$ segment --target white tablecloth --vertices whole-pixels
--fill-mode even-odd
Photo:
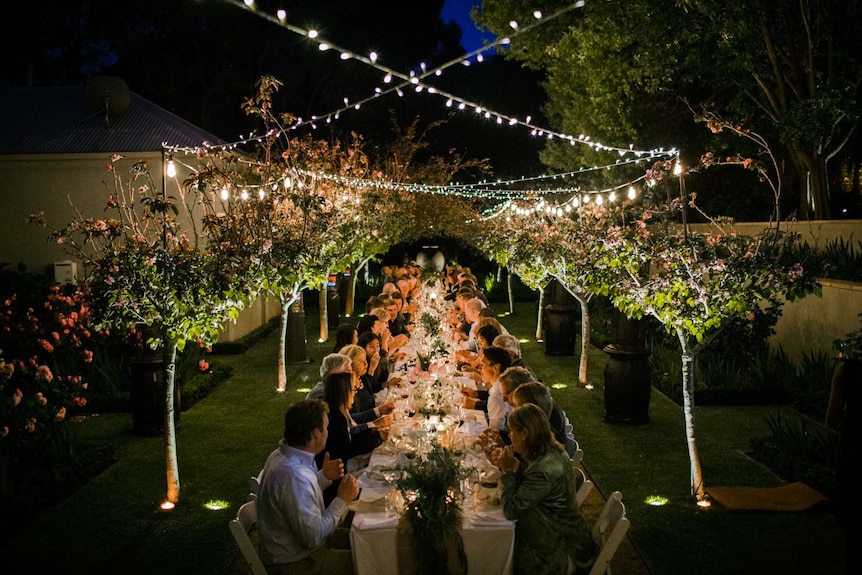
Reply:
[[[360,474],[359,481],[363,488],[359,501],[351,505],[355,512],[350,537],[356,575],[398,575],[397,545],[399,541],[396,516],[387,516],[383,497],[390,487],[380,480],[377,474]],[[510,575],[512,571],[512,557],[514,542],[514,522],[505,520],[502,513],[502,507],[483,508],[476,512],[466,510],[461,529],[470,575]],[[369,462],[369,470],[376,469],[381,465],[388,466],[395,464],[395,454],[374,451]],[[402,534],[401,543],[405,543]]]
[[[512,557],[514,541],[514,524],[507,521],[477,521],[482,525],[474,525],[465,517],[461,532],[468,560],[469,574],[474,575],[510,575],[512,571]],[[356,575],[399,575],[396,548],[398,541],[397,528],[393,520],[381,525],[371,524],[361,529],[356,527],[356,519],[361,518],[364,513],[375,513],[385,522],[385,512],[363,510],[364,506],[374,506],[374,504],[359,504],[350,536]]]

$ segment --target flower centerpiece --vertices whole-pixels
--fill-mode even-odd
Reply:
[[[420,317],[420,323],[423,327],[427,336],[436,337],[439,335],[441,322],[438,317],[426,311]]]
[[[429,452],[416,457],[405,469],[396,484],[405,502],[403,517],[409,528],[417,573],[421,575],[446,575],[452,572],[451,566],[467,573],[467,559],[459,529],[461,518],[461,507],[458,488],[463,475],[462,467],[451,452],[434,441]],[[457,566],[452,564],[457,558]]]

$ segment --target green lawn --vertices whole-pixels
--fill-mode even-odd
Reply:
[[[120,461],[0,549],[2,573],[223,574],[237,550],[226,525],[246,498],[248,477],[258,471],[280,437],[284,409],[316,381],[319,362],[333,344],[316,344],[316,309],[308,310],[308,364],[291,365],[288,393],[276,394],[277,332],[270,335],[239,356],[213,356],[211,363],[228,363],[234,374],[209,396],[181,415],[178,438],[182,501],[172,513],[157,511],[165,492],[164,453],[162,439],[132,436],[130,414],[103,414],[73,426],[77,439],[109,441],[117,450]],[[603,423],[602,372],[605,354],[595,348],[591,355],[590,380],[597,385],[593,392],[576,386],[577,357],[546,356],[535,338],[535,305],[522,304],[517,315],[501,320],[513,333],[531,341],[523,344],[524,359],[548,382],[568,385],[553,391],[558,402],[567,410],[585,454],[584,464],[603,494],[621,490],[632,524],[630,537],[655,575],[730,573],[843,573],[842,534],[829,513],[738,513],[715,507],[699,511],[689,494],[688,464],[681,408],[653,390],[649,425],[616,426]],[[707,486],[730,485],[764,486],[780,484],[780,480],[744,455],[750,437],[765,433],[764,414],[775,408],[697,408],[697,433]],[[664,495],[670,502],[660,508],[643,502],[648,495]],[[227,500],[229,507],[217,511],[204,508],[208,500]]]

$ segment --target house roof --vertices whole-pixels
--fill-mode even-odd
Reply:
[[[106,118],[104,109],[97,111],[87,104],[87,89],[82,86],[69,87],[33,87],[0,89],[0,155],[23,154],[112,153],[145,152],[160,151],[163,143],[184,147],[196,147],[205,142],[213,144],[222,142],[218,138],[132,92],[128,92],[128,107],[124,113]]]

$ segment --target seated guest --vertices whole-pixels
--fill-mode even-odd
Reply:
[[[331,458],[340,459],[348,470],[358,467],[351,459],[371,452],[382,443],[387,432],[384,428],[366,429],[356,432],[351,429],[358,426],[351,416],[350,411],[357,389],[351,374],[338,373],[329,375],[326,380],[324,400],[329,405],[329,416],[328,435],[326,441],[326,451]],[[324,490],[324,501],[327,505],[337,494],[338,480]],[[317,455],[318,465],[322,465],[324,460],[322,455]]]
[[[539,382],[529,382],[521,385],[507,394],[504,391],[504,396],[512,407],[516,407],[530,403],[537,405],[548,415],[550,427],[555,437],[565,448],[570,457],[574,455],[578,445],[573,434],[573,428],[564,410],[555,403],[547,386]],[[513,369],[523,369],[521,368],[509,368]]]
[[[464,350],[456,350],[455,355],[456,360],[464,365],[459,365],[461,371],[478,373],[482,352],[486,348],[491,347],[492,343],[499,333],[494,325],[482,325],[477,331],[477,337],[479,345],[479,351],[475,353]],[[477,382],[481,379],[480,377]]]
[[[536,376],[535,372],[526,365],[521,356],[521,351],[518,339],[510,334],[506,333],[502,333],[494,339],[493,345],[497,347],[501,347],[507,350],[512,357],[512,366],[520,367],[524,367],[530,371],[536,381],[542,381]]]
[[[516,406],[512,398],[513,393],[522,386],[536,381],[528,370],[521,367],[510,367],[501,373],[499,378],[501,395],[506,404],[509,409]],[[500,430],[488,427],[480,436],[480,442],[486,446],[493,444],[501,446],[510,444],[507,431],[504,429]]]
[[[400,352],[398,350],[409,342],[408,337],[403,335],[393,337],[389,330],[388,315],[384,309],[380,308],[376,308],[359,320],[357,327],[360,336],[365,332],[370,331],[380,337],[381,347],[385,354],[385,358],[388,363],[395,361],[398,357]]]
[[[395,382],[400,382],[401,378],[397,377],[390,378],[389,373],[388,362],[385,356],[385,352],[381,348],[381,340],[379,336],[371,331],[367,331],[360,336],[357,345],[365,349],[369,364],[367,373],[370,377],[370,387],[373,395]]]
[[[408,330],[403,318],[399,312],[399,305],[394,297],[391,297],[386,303],[385,309],[388,316],[388,321],[390,333],[394,336],[397,336],[402,334],[409,338],[411,332]]]
[[[576,573],[587,573],[595,559],[596,552],[590,530],[580,513],[575,497],[576,489],[573,469],[563,447],[553,437],[545,413],[536,405],[528,404],[511,410],[507,423],[512,445],[492,450],[489,458],[501,471],[503,513],[508,520],[516,520],[513,575],[566,575],[569,571],[569,559],[573,563]]]
[[[372,296],[366,301],[365,308],[365,313],[366,315],[370,313],[372,309],[385,306],[383,300],[376,296]]]
[[[337,328],[336,335],[336,341],[333,349],[333,353],[337,353],[342,348],[347,345],[356,344],[358,339],[358,332],[356,326],[348,324],[342,324]]]
[[[367,373],[369,365],[365,349],[357,345],[348,345],[341,349],[340,353],[350,358],[354,380],[354,385],[357,389],[352,407],[350,411],[354,419],[359,423],[367,423],[378,419],[391,413],[394,408],[394,402],[386,401],[377,406],[371,387],[371,379]]]
[[[482,400],[477,391],[469,387],[461,389],[463,396],[463,406],[467,408],[480,409],[487,413],[489,428],[500,430],[504,429],[508,407],[503,399],[499,380],[500,374],[510,367],[511,357],[505,350],[491,346],[484,350],[481,362],[481,373],[485,388],[488,392],[487,400]]]
[[[260,491],[256,502],[259,534],[259,551],[261,559],[270,574],[285,575],[345,575],[353,573],[352,559],[348,546],[347,530],[338,527],[347,510],[347,505],[356,498],[359,492],[359,484],[353,476],[343,474],[344,466],[342,461],[327,454],[323,455],[322,468],[318,471],[314,458],[325,449],[329,421],[327,404],[319,400],[303,400],[292,405],[285,414],[283,438],[278,448],[269,455],[262,473]],[[322,490],[329,487],[333,480],[340,480],[336,495],[328,506],[324,502]]]
[[[312,388],[310,392],[307,394],[306,399],[323,399],[324,393],[324,382],[327,375],[339,372],[352,373],[353,369],[351,360],[349,357],[336,353],[332,353],[324,357],[319,369],[320,379]]]

